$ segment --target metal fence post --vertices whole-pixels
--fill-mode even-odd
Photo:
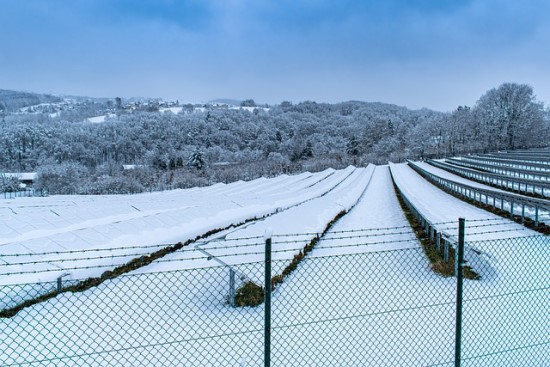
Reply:
[[[264,332],[264,367],[270,367],[271,339],[271,233],[266,233],[265,238],[265,309]]]
[[[63,275],[57,278],[57,290],[56,288],[57,294],[60,294],[62,291],[62,279]]]
[[[457,250],[458,254],[457,261],[458,268],[457,279],[456,308],[456,316],[455,339],[455,367],[460,367],[461,363],[461,346],[462,324],[463,291],[463,280],[464,258],[464,248],[465,226],[465,218],[459,218],[458,248]]]
[[[65,274],[61,274],[57,279],[57,284],[56,288],[57,294],[63,293],[62,292],[63,286],[63,277],[68,276],[71,274],[69,273],[63,273]]]
[[[235,272],[231,267],[229,270],[229,302],[231,307],[235,307]]]

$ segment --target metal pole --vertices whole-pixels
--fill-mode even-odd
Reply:
[[[264,367],[270,367],[271,337],[271,235],[267,236],[266,234],[265,243],[265,314],[264,337]]]
[[[62,278],[71,274],[69,273],[63,273],[65,274],[61,274],[57,279],[57,285],[56,289],[58,295],[59,294],[62,292]]]
[[[231,267],[229,270],[229,302],[231,307],[235,307],[235,272]]]
[[[461,346],[462,324],[463,288],[464,251],[465,223],[465,218],[459,218],[458,249],[458,267],[457,282],[456,305],[456,317],[455,340],[455,367],[461,367]]]

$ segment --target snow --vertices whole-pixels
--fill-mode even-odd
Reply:
[[[37,172],[23,172],[19,173],[0,173],[0,176],[17,178],[18,180],[23,181],[32,181],[36,180],[37,176]]]
[[[263,239],[267,230],[271,231],[273,237],[273,259],[287,263],[316,236],[322,233],[329,222],[341,211],[351,209],[361,196],[374,170],[374,165],[364,169],[349,167],[345,170],[337,172],[338,177],[329,176],[323,181],[331,185],[331,189],[324,192],[315,193],[315,189],[305,182],[300,183],[313,194],[311,198],[293,206],[277,204],[278,210],[273,214],[263,219],[238,228],[226,231],[199,242],[198,246],[201,250],[206,251],[214,257],[220,259],[229,266],[260,261],[263,259],[264,244]],[[184,250],[167,256],[160,261],[139,269],[136,273],[168,271],[186,268],[204,268],[218,265],[218,262],[210,261],[194,246]],[[248,279],[260,282],[263,273],[246,273]],[[224,241],[212,241],[220,238]]]
[[[444,192],[424,179],[406,164],[390,164],[393,176],[398,186],[413,205],[431,222],[435,224],[439,223],[442,230],[449,233],[458,233],[458,218],[465,218],[467,222],[473,222],[488,221],[492,222],[490,228],[477,228],[473,231],[466,231],[466,241],[489,240],[503,238],[537,235],[538,233],[528,229],[521,225],[464,202]]]
[[[199,246],[225,262],[226,266],[210,260],[192,245],[132,273],[104,283],[82,293],[64,293],[44,303],[25,309],[12,319],[0,319],[0,340],[7,340],[11,349],[0,348],[0,365],[41,361],[40,365],[53,366],[62,363],[100,367],[114,361],[118,365],[156,366],[169,361],[179,365],[261,365],[263,348],[263,306],[234,309],[227,306],[227,265],[261,284],[264,237],[268,230],[273,231],[273,276],[343,208],[349,213],[337,222],[298,267],[272,294],[273,365],[310,365],[314,366],[388,364],[407,366],[452,364],[454,353],[455,279],[434,275],[403,214],[394,193],[389,169],[403,193],[425,216],[445,230],[456,234],[457,218],[466,217],[468,247],[474,246],[483,252],[478,258],[467,257],[474,268],[481,268],[482,280],[465,282],[464,334],[463,353],[464,358],[515,347],[520,352],[500,354],[489,360],[473,359],[475,365],[509,365],[520,355],[525,358],[516,364],[531,365],[540,360],[520,348],[534,340],[542,340],[544,325],[550,325],[548,284],[550,276],[547,270],[548,238],[456,199],[433,186],[405,164],[336,170],[190,189],[130,196],[110,196],[29,198],[0,202],[0,214],[8,219],[0,234],[2,254],[9,248],[13,252],[78,245],[105,248],[127,244],[151,245],[184,239],[216,226],[239,223],[246,218],[263,214],[267,217],[223,231],[199,242]],[[514,320],[522,304],[521,320]],[[540,289],[536,292],[520,292],[524,289]],[[95,242],[93,232],[102,240]]]
[[[0,201],[0,211],[5,219],[0,229],[0,261],[6,264],[0,275],[0,284],[52,281],[69,270],[72,278],[83,279],[92,276],[99,276],[102,272],[140,256],[158,250],[161,244],[173,244],[195,238],[209,231],[226,227],[275,213],[321,197],[333,189],[356,170],[350,167],[340,171],[328,170],[314,174],[307,173],[294,176],[281,176],[273,180],[260,179],[248,182],[239,181],[229,185],[219,184],[204,188],[135,195],[91,196],[53,196],[45,198],[23,198]],[[330,215],[341,205],[350,205],[342,197],[343,203],[333,204],[332,209],[323,209],[321,203],[318,210],[326,210],[325,216]],[[35,272],[28,272],[30,267]],[[82,260],[74,261],[75,257]]]
[[[228,109],[239,110],[245,110],[249,112],[254,112],[254,110],[262,110],[266,112],[270,110],[270,108],[265,107],[261,107],[239,106],[232,106]]]
[[[159,112],[163,113],[167,112],[170,112],[174,114],[177,114],[182,111],[183,107],[168,107],[164,108],[159,108]]]
[[[356,206],[333,227],[315,250],[312,256],[325,256],[372,252],[408,248],[418,248],[418,243],[402,211],[395,195],[390,176],[389,167],[385,165],[376,167],[365,192]],[[353,238],[340,238],[349,236]],[[390,224],[392,228],[387,228]],[[342,235],[342,231],[347,233]]]
[[[412,162],[421,168],[439,177],[476,188],[478,188],[495,192],[504,193],[509,196],[520,198],[528,198],[523,195],[512,193],[480,183],[464,178],[444,170],[423,162]],[[539,210],[538,215],[540,222],[547,222],[550,218],[550,213],[545,210]],[[535,213],[534,209],[526,208],[524,212],[524,215],[533,219],[535,218]],[[521,208],[518,204],[514,209],[515,214],[521,215]],[[503,206],[504,209],[510,211],[510,204],[506,202]]]
[[[116,117],[116,114],[109,113],[109,114],[92,117],[86,119],[87,122],[96,124],[99,123],[104,123],[107,118],[111,118]]]

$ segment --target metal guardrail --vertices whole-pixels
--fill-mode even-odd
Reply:
[[[447,158],[446,161],[453,164],[470,168],[485,170],[491,172],[518,178],[522,178],[538,180],[543,181],[550,181],[550,172],[536,171],[527,170],[505,167],[501,167],[483,163],[472,161],[468,161],[464,159]]]
[[[550,163],[546,163],[528,162],[522,160],[503,158],[490,157],[479,155],[471,155],[462,157],[463,160],[476,161],[497,166],[516,168],[527,170],[538,171],[546,171],[550,172]]]
[[[521,208],[521,219],[523,224],[526,217],[532,217],[536,227],[540,224],[541,214],[550,213],[550,201],[543,199],[532,198],[516,194],[502,192],[475,187],[440,177],[423,169],[411,161],[407,161],[408,165],[423,177],[432,183],[441,188],[449,190],[454,193],[461,195],[467,198],[501,210],[507,210],[512,218],[515,214],[515,208]],[[529,209],[534,213],[530,215]]]
[[[525,161],[529,161],[539,163],[550,163],[550,150],[546,153],[541,153],[519,152],[515,151],[512,153],[502,153],[504,152],[496,153],[489,153],[485,156],[499,157],[507,159],[515,159]]]
[[[436,224],[431,221],[419,210],[412,203],[402,191],[398,184],[394,180],[393,173],[390,168],[390,175],[395,186],[400,194],[401,198],[412,214],[420,224],[423,229],[428,235],[431,241],[434,241],[436,245],[436,249],[439,253],[443,247],[443,257],[445,262],[449,262],[450,247],[456,248],[458,244],[458,240],[455,235],[449,233],[442,229]],[[455,265],[455,274],[456,276],[458,270]],[[455,258],[459,253],[455,251]],[[456,260],[454,265],[459,264]]]
[[[550,182],[546,183],[541,181],[517,178],[493,173],[484,172],[469,168],[459,166],[430,159],[425,161],[434,166],[463,177],[480,181],[485,183],[490,184],[507,189],[512,189],[524,193],[545,196],[545,195],[550,196]]]

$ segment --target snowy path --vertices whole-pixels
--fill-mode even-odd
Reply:
[[[418,243],[404,215],[395,195],[388,166],[377,166],[366,190],[361,199],[353,209],[336,223],[320,242],[311,256],[321,256],[359,253],[402,248],[417,247]]]
[[[437,351],[428,344],[419,349],[413,335],[433,336],[428,331],[436,332],[438,339],[452,338],[451,322],[453,306],[444,302],[452,302],[453,291],[452,282],[434,275],[403,213],[395,195],[388,166],[377,166],[366,192],[356,206],[334,226],[319,243],[313,252],[274,294],[275,346],[276,353],[274,357],[281,365],[299,365],[307,355],[306,364],[318,366],[345,365],[346,356],[354,361],[351,365],[369,364],[384,355],[377,364],[385,364],[389,361],[394,361],[395,365],[419,365],[420,361],[444,361],[448,359],[451,351],[447,347]],[[428,326],[416,317],[429,318],[428,314],[435,311],[442,315],[436,326]],[[437,298],[442,303],[439,307],[422,309],[416,312],[404,311],[411,307],[420,307]],[[322,344],[311,343],[302,333],[312,333]],[[292,339],[292,343],[285,344],[284,339]],[[340,302],[325,302],[329,298]],[[386,315],[377,315],[384,310]],[[339,238],[349,235],[353,238]]]

